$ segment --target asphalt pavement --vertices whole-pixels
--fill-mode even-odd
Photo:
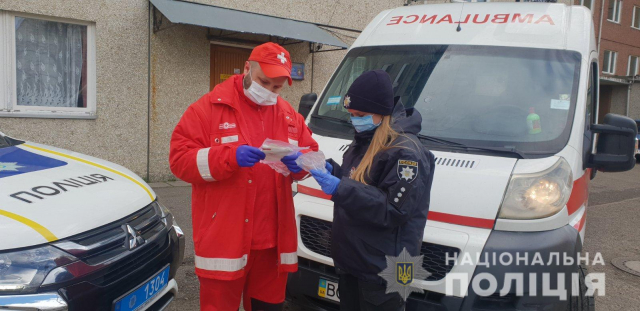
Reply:
[[[612,266],[611,261],[617,258],[632,258],[640,261],[640,196],[640,165],[631,171],[620,173],[598,173],[596,177],[590,184],[589,206],[587,210],[586,232],[584,252],[588,252],[591,260],[597,252],[601,252],[606,265],[588,265],[588,272],[605,273],[606,289],[604,296],[596,296],[596,310],[640,310],[640,277],[622,271]],[[185,232],[187,240],[184,262],[176,274],[179,287],[179,295],[170,307],[170,311],[184,311],[199,310],[199,290],[198,281],[194,271],[194,252],[193,248],[190,203],[191,197],[191,187],[181,182],[157,183],[152,184],[161,202],[170,208],[177,222]],[[290,306],[286,309],[292,310],[297,309]]]

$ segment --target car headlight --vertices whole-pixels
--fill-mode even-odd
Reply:
[[[68,264],[77,260],[76,258],[52,246],[45,246],[37,248],[12,252],[0,253],[0,295],[16,293],[17,294],[24,294],[35,293],[37,289],[42,283],[47,274],[52,270],[60,266]]]
[[[157,214],[160,215],[162,221],[165,225],[166,226],[172,226],[174,221],[173,216],[168,208],[161,204],[157,201],[156,201],[152,203]]]
[[[560,158],[553,166],[543,172],[531,174],[515,174],[511,177],[505,198],[500,209],[499,218],[506,219],[536,219],[548,217],[557,213],[565,206],[569,199],[573,184],[573,178],[571,168],[568,163],[564,158]]]

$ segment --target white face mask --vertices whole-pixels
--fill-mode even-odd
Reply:
[[[244,89],[244,94],[251,100],[255,103],[262,106],[267,106],[276,105],[277,101],[278,94],[272,92],[265,88],[255,81],[252,80],[251,75],[251,68],[249,71],[249,77],[251,80],[251,84],[248,89]]]

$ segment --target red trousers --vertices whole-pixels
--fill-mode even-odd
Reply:
[[[279,304],[284,302],[288,273],[279,273],[277,268],[278,256],[276,248],[261,250],[251,250],[245,270],[245,275],[241,278],[229,281],[212,279],[199,277],[200,287],[200,309],[203,311],[235,311],[239,309],[241,298],[243,301],[243,306],[246,311],[251,311],[251,299],[257,300],[271,304]]]

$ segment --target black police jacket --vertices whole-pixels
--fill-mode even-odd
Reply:
[[[366,184],[354,180],[350,178],[366,152],[375,131],[358,133],[343,156],[342,166],[329,159],[333,167],[333,175],[341,179],[338,189],[332,197],[334,204],[334,215],[331,246],[333,259],[338,272],[351,274],[362,280],[384,284],[384,280],[377,275],[387,267],[386,255],[398,256],[405,247],[412,257],[419,255],[429,207],[431,188],[435,166],[434,155],[424,147],[416,136],[421,129],[422,118],[418,111],[411,109],[406,111],[400,102],[394,109],[392,127],[401,134],[392,144],[393,148],[380,151],[374,158],[369,176],[365,176]]]

